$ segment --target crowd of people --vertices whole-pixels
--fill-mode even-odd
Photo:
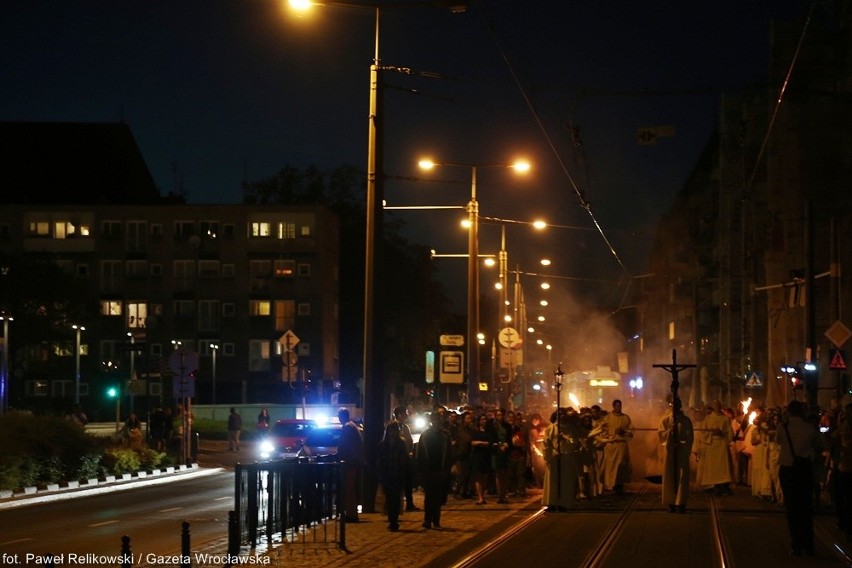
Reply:
[[[700,408],[682,409],[680,399],[674,399],[660,421],[659,436],[664,448],[663,500],[671,512],[684,512],[689,494],[691,469],[694,463],[694,485],[702,490],[719,495],[730,495],[732,485],[743,486],[756,498],[785,507],[791,542],[790,554],[796,556],[814,554],[813,513],[827,507],[832,509],[837,519],[837,526],[852,540],[852,404],[823,411],[808,408],[804,402],[792,400],[784,408],[757,406],[750,410],[751,400],[743,402],[741,410],[723,406],[719,400]]]
[[[410,443],[409,412],[403,407],[396,408],[379,447],[376,474],[384,490],[390,531],[396,531],[403,500],[407,510],[417,510],[410,496],[413,485],[424,489],[424,528],[440,528],[440,508],[449,499],[475,499],[475,505],[504,504],[514,497],[526,498],[529,488],[542,489],[542,501],[549,511],[566,511],[575,506],[576,499],[591,498],[607,492],[622,494],[632,472],[628,442],[633,438],[633,428],[630,417],[622,412],[621,401],[615,400],[609,413],[598,406],[576,410],[569,407],[553,412],[547,422],[537,413],[530,414],[498,408],[466,407],[457,412],[440,405],[429,414],[429,425],[415,446]]]

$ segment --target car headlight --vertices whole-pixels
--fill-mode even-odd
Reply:
[[[268,440],[263,440],[259,446],[259,450],[262,458],[266,458],[270,456],[273,452],[275,448],[274,444]]]

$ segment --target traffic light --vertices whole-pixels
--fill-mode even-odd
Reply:
[[[109,386],[108,388],[107,386],[106,394],[108,398],[113,399],[117,397],[118,395],[118,388],[114,386]]]

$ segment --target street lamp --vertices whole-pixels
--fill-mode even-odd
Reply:
[[[9,385],[9,330],[9,321],[15,321],[13,317],[5,315],[0,315],[0,318],[3,322],[3,337],[2,374],[0,377],[0,414],[4,414],[8,411]]]
[[[213,343],[209,346],[211,350],[212,358],[212,404],[216,405],[216,371],[217,353],[219,348],[218,344]]]
[[[428,159],[421,159],[418,164],[422,169],[429,170],[437,166],[469,168],[471,172],[471,181],[470,200],[467,207],[469,227],[468,240],[468,315],[466,340],[467,344],[467,356],[468,378],[467,393],[468,401],[472,403],[475,395],[478,391],[479,375],[479,343],[475,340],[479,327],[479,265],[478,261],[479,249],[478,233],[479,221],[479,206],[476,195],[477,170],[484,168],[511,168],[521,173],[526,172],[531,168],[527,161],[517,161],[512,164],[477,165],[445,162],[441,163]]]
[[[80,361],[81,339],[81,332],[85,331],[85,327],[74,324],[72,327],[76,332],[75,355],[75,404],[80,404]]]

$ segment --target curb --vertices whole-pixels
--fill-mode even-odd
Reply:
[[[3,491],[0,495],[0,509],[9,509],[34,504],[74,498],[115,491],[121,491],[145,485],[151,485],[165,483],[182,479],[211,475],[224,471],[222,467],[202,468],[197,464],[169,467],[165,470],[141,471],[134,474],[123,474],[120,479],[115,476],[107,476],[103,479],[93,478],[87,480],[71,481],[61,486],[57,484],[51,484],[41,487],[27,487],[19,492]]]

